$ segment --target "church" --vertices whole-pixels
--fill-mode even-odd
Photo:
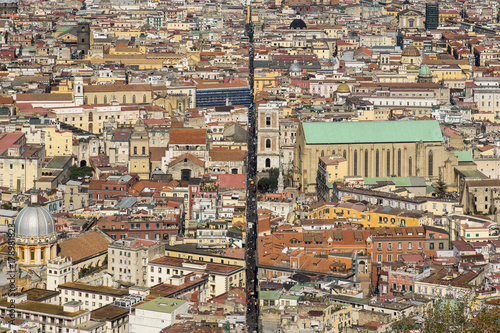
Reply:
[[[319,157],[335,155],[342,155],[348,162],[348,175],[364,177],[387,177],[396,176],[401,177],[416,176],[428,178],[432,181],[438,180],[440,176],[447,183],[453,182],[454,166],[458,165],[458,159],[455,154],[446,150],[438,121],[424,120],[422,121],[383,121],[361,122],[307,122],[301,123],[297,131],[297,141],[294,154],[294,186],[307,193],[314,193],[316,189],[316,181]]]

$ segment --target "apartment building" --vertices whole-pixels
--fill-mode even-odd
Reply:
[[[228,291],[234,287],[245,287],[245,267],[226,264],[212,263],[196,260],[187,260],[179,258],[165,257],[151,260],[148,264],[148,282],[147,286],[151,287],[164,282],[174,276],[182,276],[194,273],[205,273],[209,275],[209,293],[211,297],[216,296]]]
[[[116,241],[108,246],[108,271],[114,276],[115,280],[141,286],[146,286],[147,282],[147,274],[146,270],[148,262],[157,256],[162,256],[164,253],[163,245],[158,241],[130,238]]]
[[[71,282],[58,285],[58,290],[60,291],[59,300],[60,305],[69,302],[81,302],[81,308],[90,311],[92,311],[105,305],[109,304],[122,297],[128,295],[128,291],[124,289],[119,289],[103,286],[94,286],[81,283]]]

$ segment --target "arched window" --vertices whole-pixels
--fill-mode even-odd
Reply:
[[[137,155],[137,147],[134,147],[134,151],[133,149],[134,152],[134,155]]]
[[[77,89],[77,93],[80,94],[81,92],[81,86],[78,86]]]
[[[94,96],[94,104],[97,104],[97,96]]]
[[[401,177],[401,149],[398,149],[398,157],[397,155],[398,161],[398,177]]]
[[[93,112],[89,112],[88,116],[88,120],[89,122],[93,121]]]
[[[433,154],[432,149],[430,152],[429,150],[428,161],[428,174],[429,176],[433,176]]]
[[[368,177],[368,150],[366,149],[365,148],[364,161],[365,177]]]
[[[126,95],[123,95],[123,104],[126,104]]]
[[[145,93],[143,96],[143,103],[146,103],[147,102],[147,98]]]
[[[354,176],[357,176],[357,150],[355,150],[354,153],[353,161],[354,165],[354,171],[353,169],[354,173],[353,171]]]
[[[266,144],[266,148],[271,148],[271,140],[270,139],[266,139],[265,146]]]
[[[335,155],[335,150],[332,150],[332,156]]]
[[[376,156],[375,157],[376,161],[375,162],[375,166],[376,170],[375,171],[376,177],[379,177],[379,162],[380,162],[379,158],[380,158],[379,154],[379,150],[377,148],[376,152]]]
[[[389,177],[391,176],[391,164],[390,151],[388,148],[387,153],[387,170],[386,174],[388,178]]]
[[[343,157],[346,158],[347,158],[346,155],[346,150],[344,150],[343,153]]]
[[[84,98],[84,104],[87,105],[88,105],[88,98],[86,95]]]
[[[266,158],[265,162],[265,166],[266,168],[270,168],[271,166],[271,162],[269,158]]]
[[[412,176],[412,157],[410,156],[408,160],[408,166],[409,170],[408,168],[409,172],[408,175],[411,176]]]
[[[321,157],[324,157],[324,150],[322,150],[321,153]]]
[[[134,105],[136,102],[136,97],[137,96],[133,95],[132,102]]]
[[[145,155],[146,153],[146,149],[143,145],[142,150],[142,155]]]
[[[104,104],[107,104],[107,96],[104,96]],[[96,104],[97,104],[97,103],[96,102]]]

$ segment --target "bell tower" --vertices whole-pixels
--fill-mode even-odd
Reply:
[[[279,109],[278,105],[272,104],[258,106],[257,113],[257,171],[259,172],[271,168],[279,168],[280,159],[279,152]]]
[[[82,21],[77,23],[77,50],[82,51],[82,55],[88,55],[90,48],[90,25],[87,21]]]
[[[74,102],[76,106],[80,106],[84,104],[83,81],[82,77],[75,77],[74,82],[73,88],[74,90]]]

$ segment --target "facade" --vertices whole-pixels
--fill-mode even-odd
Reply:
[[[34,190],[32,193],[31,205],[22,209],[16,217],[14,222],[15,242],[15,250],[19,259],[19,264],[27,266],[40,266],[47,263],[48,260],[56,257],[57,247],[57,235],[55,231],[55,222],[51,215],[45,207],[39,206],[37,201],[38,191]]]
[[[148,262],[157,256],[165,255],[162,245],[158,241],[131,238],[121,239],[109,245],[108,250],[108,271],[113,274],[116,280],[134,284],[140,286],[146,286],[147,282],[147,276],[146,271]]]
[[[333,182],[337,180],[343,180],[344,177],[348,176],[348,164],[346,159],[340,155],[334,155],[330,156],[324,156],[319,158],[317,178],[317,187],[318,195],[322,200],[329,201],[333,194],[332,190],[333,186]]]
[[[209,296],[213,297],[229,291],[232,287],[245,287],[245,267],[200,261],[188,260],[179,258],[165,257],[151,260],[148,264],[148,287],[154,286],[161,283],[168,281],[171,277],[180,275],[181,276],[187,275],[191,273],[204,273],[209,274]]]
[[[257,110],[257,171],[262,171],[271,168],[279,168],[280,164],[280,152],[279,121],[279,108],[276,106],[260,106]]]
[[[196,86],[196,107],[198,108],[230,105],[250,107],[250,89],[246,83],[235,83],[233,84],[201,84]]]
[[[59,304],[65,304],[69,302],[77,302],[81,304],[81,308],[90,311],[100,308],[113,302],[129,294],[126,289],[119,289],[103,286],[93,286],[81,283],[72,282],[68,282],[58,286],[58,290],[60,291],[59,298]]]
[[[155,332],[159,332],[163,329],[173,325],[177,316],[182,314],[186,314],[190,303],[185,300],[170,298],[159,297],[133,306],[131,309],[129,317],[129,333]]]
[[[453,178],[453,166],[458,164],[458,158],[453,154],[447,152],[443,142],[443,138],[438,121],[405,121],[399,122],[389,121],[381,122],[343,123],[301,123],[297,135],[297,144],[295,149],[294,174],[294,184],[306,192],[315,192],[319,157],[339,154],[348,161],[348,174],[353,176],[372,177],[390,176],[395,175],[399,177],[418,176],[436,180],[441,176],[445,182],[451,182]]]
[[[129,172],[132,173],[137,174],[141,180],[148,180],[150,177],[150,165],[149,138],[143,121],[140,118],[136,123],[132,132],[130,139],[129,167]]]
[[[439,17],[440,13],[439,12],[439,4],[436,2],[432,2],[430,3],[426,3],[425,6],[425,26],[427,30],[436,29],[439,25],[440,22]]]

